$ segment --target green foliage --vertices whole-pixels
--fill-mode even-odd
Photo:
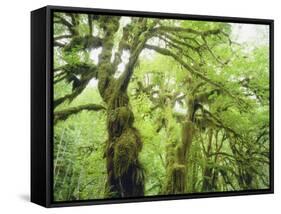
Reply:
[[[104,188],[106,175],[105,168],[105,163],[103,157],[103,153],[104,143],[107,137],[105,126],[105,115],[95,112],[83,112],[74,116],[73,116],[66,121],[57,123],[54,130],[54,180],[54,189],[56,189],[54,197],[56,201],[72,200],[76,200],[90,198],[104,198]]]
[[[54,94],[54,100],[65,98],[54,110],[54,115],[57,111],[87,104],[99,104],[108,109],[104,111],[82,111],[56,123],[54,127],[54,148],[53,153],[54,173],[54,201],[98,199],[121,196],[106,189],[106,181],[113,173],[117,179],[132,171],[131,179],[142,186],[145,179],[145,196],[206,192],[234,191],[252,189],[265,189],[269,187],[269,45],[258,41],[238,44],[239,40],[232,42],[236,24],[214,22],[183,20],[164,20],[132,18],[127,17],[93,16],[92,25],[93,34],[101,39],[102,54],[95,55],[98,47],[93,48],[90,44],[97,38],[90,34],[88,15],[57,13],[55,17],[54,37],[71,34],[71,38],[57,39],[64,47],[54,47]],[[135,47],[146,39],[144,33],[149,28],[153,29],[151,37],[146,43],[168,51],[179,57],[182,61],[177,60],[173,55],[166,54],[144,47],[131,71],[126,71]],[[123,79],[130,81],[128,88],[117,91],[115,87],[122,83]],[[113,171],[107,170],[108,155],[114,167]],[[117,136],[110,135],[116,129],[122,133]],[[163,32],[156,32],[164,26],[170,28]],[[78,84],[71,80],[72,74],[78,79]],[[83,79],[86,87],[79,87]],[[66,20],[71,26],[61,23]],[[115,153],[109,148],[110,142]],[[184,129],[185,123],[190,125]]]

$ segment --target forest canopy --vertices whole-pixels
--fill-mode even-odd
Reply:
[[[53,73],[54,92],[53,109],[54,122],[53,171],[53,191],[54,201],[67,201],[112,198],[119,198],[198,193],[266,189],[270,188],[269,81],[269,25],[259,25],[219,22],[103,15],[53,12],[53,52],[54,56]]]

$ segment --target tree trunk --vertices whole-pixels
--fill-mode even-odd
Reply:
[[[99,56],[98,73],[98,88],[101,96],[107,105],[107,123],[108,139],[106,142],[106,147],[104,157],[106,158],[107,178],[105,195],[110,198],[115,197],[135,197],[144,195],[144,171],[141,165],[138,157],[142,147],[142,143],[139,131],[133,126],[134,120],[134,116],[129,103],[129,98],[127,94],[127,87],[138,57],[147,39],[142,40],[131,53],[129,61],[124,72],[120,78],[116,79],[113,77],[116,67],[111,61],[114,37],[114,33],[118,32],[119,20],[111,17],[105,20],[104,30],[106,31],[103,41],[103,50]],[[119,54],[121,57],[121,52]]]
[[[115,92],[109,102],[107,121],[108,137],[105,154],[107,165],[107,171],[108,175],[107,182],[107,189],[110,197],[129,197],[142,196],[144,193],[144,171],[139,161],[138,156],[142,147],[142,143],[139,132],[133,125],[134,121],[134,116],[129,106],[129,100],[126,93],[121,93]]]
[[[185,193],[186,191],[187,166],[187,157],[192,142],[193,130],[193,125],[191,121],[187,121],[182,124],[182,128],[181,133],[182,133],[181,142],[176,144],[179,144],[177,145],[169,144],[167,148],[167,181],[165,194],[176,194]]]
[[[187,157],[191,146],[194,129],[193,118],[195,113],[194,102],[191,96],[188,102],[188,114],[185,121],[181,124],[181,138],[180,142],[175,141],[174,143],[168,145],[167,154],[167,181],[165,191],[166,194],[176,194],[185,193],[187,188],[186,184],[187,174]]]

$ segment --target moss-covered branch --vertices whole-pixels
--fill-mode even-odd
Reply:
[[[208,115],[211,119],[213,119],[215,123],[218,127],[222,128],[231,133],[236,137],[240,138],[241,140],[242,138],[242,136],[234,130],[231,128],[225,125],[222,120],[213,114],[209,111],[205,109],[203,109],[204,113]]]
[[[178,62],[187,70],[192,74],[210,84],[211,85],[212,85],[224,92],[228,95],[233,98],[240,103],[245,104],[245,102],[239,98],[235,96],[227,89],[220,83],[218,83],[212,80],[205,75],[203,73],[196,70],[189,65],[185,62],[177,55],[171,51],[167,49],[158,47],[156,46],[146,44],[145,47],[146,48],[153,50],[163,55],[169,56],[171,57]]]
[[[224,32],[221,31],[221,29],[217,29],[202,31],[197,30],[190,28],[177,27],[165,26],[162,26],[155,28],[154,31],[163,32],[177,32],[184,33],[193,34],[201,36],[204,36],[217,35]]]
[[[54,77],[54,83],[57,83],[63,80],[67,82],[72,84],[72,92],[62,97],[55,100],[54,101],[54,108],[55,108],[67,100],[71,101],[75,98],[80,94],[81,94],[86,87],[90,81],[92,79],[97,77],[97,69],[96,65],[87,63],[82,63],[78,62],[80,63],[71,64],[67,64],[58,68],[54,69],[56,74]],[[57,71],[61,71],[60,73]]]
[[[82,111],[86,110],[87,111],[98,111],[107,109],[103,106],[98,104],[87,104],[78,106],[75,107],[71,107],[67,109],[56,111],[54,113],[54,124],[61,120],[65,120],[70,116],[81,112]]]
[[[57,14],[55,14],[54,17],[54,23],[61,24],[67,27],[67,28],[72,35],[76,35],[78,34],[77,27],[79,23],[78,23],[77,19],[77,15],[73,16],[74,15],[69,15],[73,18],[71,18],[71,22],[70,22],[62,16]]]
[[[114,36],[117,31],[118,31],[119,27],[119,21],[120,17],[109,17],[105,16],[100,18],[100,27],[104,30],[102,31],[106,32],[103,39],[103,46],[102,51],[99,56],[98,69],[98,77],[99,81],[98,86],[99,92],[101,96],[105,102],[108,102],[108,99],[112,94],[111,88],[112,89],[114,83],[114,79],[112,77],[114,72],[113,70],[113,66],[111,62],[112,50],[114,46]]]
[[[120,78],[119,77],[119,82],[117,87],[119,87],[118,90],[122,90],[123,91],[127,90],[128,85],[132,75],[136,63],[141,52],[144,48],[147,41],[151,36],[151,32],[156,23],[156,22],[153,23],[149,26],[148,27],[145,19],[140,21],[140,24],[137,35],[139,35],[134,39],[133,44],[131,50],[132,53],[127,64],[124,72]]]
[[[73,37],[71,41],[64,47],[64,51],[71,51],[74,47],[76,51],[82,50],[91,49],[97,48],[102,46],[102,39],[98,37],[95,37],[91,35],[88,35],[84,36],[79,36]]]
[[[93,77],[96,76],[96,72],[97,68],[96,65],[90,63],[78,62],[79,63],[67,64],[54,69],[55,72],[60,71],[66,72],[64,73],[71,75],[69,74],[82,75],[82,76],[91,73]],[[53,76],[56,78],[57,76],[58,75]]]

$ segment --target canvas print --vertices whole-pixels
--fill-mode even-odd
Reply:
[[[52,193],[54,202],[125,198],[139,198],[156,196],[187,195],[205,193],[270,189],[270,110],[269,25],[196,20],[123,16],[88,13],[75,13],[54,11],[52,15],[53,53],[52,77],[53,85],[53,100]]]

